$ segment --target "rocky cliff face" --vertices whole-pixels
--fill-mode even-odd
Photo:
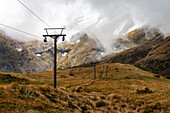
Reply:
[[[24,43],[16,41],[11,39],[7,36],[5,34],[1,34],[0,32],[0,69],[1,71],[10,72],[14,72],[29,73],[41,71],[48,69],[48,63],[45,62],[39,58],[34,54],[28,50],[27,49],[24,45]]]

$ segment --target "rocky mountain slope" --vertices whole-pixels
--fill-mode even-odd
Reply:
[[[70,42],[63,42],[59,44],[57,49],[58,53],[57,55],[58,63],[58,68],[66,68],[75,66],[79,66],[85,64],[97,61],[98,60],[106,60],[104,59],[108,57],[103,57],[107,53],[100,42],[96,39],[93,38],[95,37],[90,37],[85,33],[81,33],[81,32],[72,36],[72,37],[70,40]],[[113,45],[112,55],[114,55],[129,48],[136,46],[145,42],[149,42],[156,39],[158,37],[155,35],[161,35],[163,34],[159,33],[159,30],[157,29],[147,27],[143,27],[130,32],[119,38],[115,40],[112,40],[113,42],[112,46]],[[51,45],[50,44],[49,48],[43,49],[42,48],[37,51],[39,51],[40,52],[36,52],[37,50],[36,48],[36,51],[33,53],[40,54],[40,58],[41,58],[45,61],[51,64],[53,64],[53,46]],[[31,51],[33,50],[35,43],[33,46],[29,47]],[[42,46],[41,44],[40,48]]]
[[[81,33],[81,32],[74,35],[72,37],[69,42],[66,41],[59,44],[58,43],[57,50],[57,60],[58,68],[60,69],[89,64],[93,62],[100,61],[98,62],[104,61],[105,63],[108,59],[108,62],[116,62],[125,63],[136,64],[136,62],[140,60],[146,56],[152,49],[158,45],[163,41],[164,37],[160,32],[158,29],[146,27],[142,27],[144,28],[139,28],[132,31],[115,40],[111,40],[113,41],[111,54],[107,54],[106,50],[98,40],[93,37],[89,37],[86,33]],[[8,44],[5,46],[9,46],[13,48],[14,49],[9,49],[11,50],[18,51],[14,53],[20,54],[24,54],[33,55],[25,58],[29,61],[28,62],[26,61],[20,68],[25,66],[23,65],[27,65],[22,71],[18,70],[15,72],[36,72],[45,69],[45,67],[42,67],[42,69],[36,69],[38,70],[30,69],[35,66],[27,66],[30,65],[29,60],[32,60],[32,57],[35,57],[33,63],[34,61],[34,65],[38,65],[42,64],[42,66],[46,65],[46,70],[47,68],[48,62],[52,69],[53,67],[53,61],[54,49],[53,42],[48,41],[48,43],[34,41],[26,43],[20,43],[16,41],[12,40],[7,40],[8,42],[6,43],[15,43],[13,44]],[[15,68],[14,70],[16,70],[16,65],[15,66],[9,68],[11,69]],[[27,67],[29,67],[28,71],[24,70]],[[8,70],[7,69],[7,68],[2,69],[2,71]],[[142,65],[141,62],[140,65]],[[141,46],[136,46],[139,45]],[[128,51],[123,51],[126,50]]]
[[[155,40],[141,44],[135,47],[131,48],[119,53],[118,54],[114,56],[109,59],[109,62],[116,62],[127,63],[132,64],[141,59],[142,58],[144,58],[149,52],[154,47],[162,42],[164,37],[160,35],[161,36],[156,37]]]
[[[101,44],[97,41],[88,37],[88,35],[84,34],[73,44],[69,44],[64,50],[69,50],[69,51],[64,57],[64,55],[59,58],[58,63],[59,67],[63,67],[65,68],[70,67],[77,66],[91,62],[96,61],[96,60],[101,58],[103,54],[104,50]],[[60,48],[62,48],[62,45],[59,45]]]
[[[58,43],[57,50],[57,57],[58,63],[57,61],[58,67],[59,68],[66,68],[80,65],[91,62],[96,61],[96,60],[101,58],[103,54],[104,50],[102,46],[99,41],[89,38],[87,34],[83,33],[79,34],[74,35],[71,39],[71,42],[68,42],[66,41],[59,44]],[[29,47],[27,46],[30,51],[35,50],[34,53],[39,55],[40,58],[45,61],[51,64],[52,66],[53,62],[54,49],[53,45],[48,44],[48,47],[41,46],[45,44],[38,43],[36,44],[30,45]],[[34,45],[36,45],[42,48],[38,48]],[[29,45],[28,43],[27,45]]]
[[[48,69],[48,63],[45,62],[39,58],[34,54],[30,51],[28,51],[26,47],[25,47],[23,42],[20,42],[9,38],[9,37],[2,33],[0,33],[0,69],[1,71],[10,72],[15,72],[28,73],[42,71]]]
[[[113,56],[114,57],[109,58],[108,62],[114,63],[116,62],[129,64],[133,64],[145,69],[160,73],[168,78],[170,77],[169,71],[170,69],[169,64],[170,55],[169,50],[170,48],[169,43],[170,45],[169,37],[167,37],[164,41],[164,37],[160,34],[159,34],[154,37],[154,40],[150,41],[151,42],[146,42],[137,46],[124,51],[119,53],[118,54]]]
[[[167,37],[163,42],[154,48],[142,59],[137,62],[136,61],[136,65],[138,65],[138,66],[152,70],[152,71],[160,73],[168,78],[170,78],[170,37]]]
[[[160,31],[158,29],[154,28],[152,28],[145,26],[146,27],[139,28],[134,30],[127,33],[121,37],[113,41],[112,48],[113,48],[113,52],[118,53],[125,50],[136,46],[143,43],[153,41],[151,40],[155,40],[155,38],[156,38],[160,35],[162,35]]]

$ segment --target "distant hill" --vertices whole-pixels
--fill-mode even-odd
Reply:
[[[161,73],[161,74],[166,76],[164,77],[170,78],[170,36],[168,37],[160,44],[151,50],[146,56],[147,57],[145,57],[137,62],[136,61],[136,65],[141,67],[149,69],[155,72]]]
[[[113,41],[112,46],[113,52],[118,53],[125,50],[136,46],[143,43],[148,42],[149,42],[156,39],[159,35],[162,35],[160,31],[158,29],[154,28],[152,28],[145,26],[146,27],[139,28],[127,33],[121,37]]]
[[[99,41],[97,41],[88,37],[88,35],[84,33],[80,33],[82,34],[78,34],[74,35],[71,39],[71,42],[68,42],[66,41],[59,44],[58,43],[57,52],[57,57],[58,63],[57,61],[58,67],[59,68],[67,68],[80,65],[94,61],[102,57],[102,52],[103,54],[104,50],[102,46]],[[41,55],[40,58],[47,62],[51,64],[53,64],[54,47],[52,45],[51,47],[49,46],[50,47],[39,52],[37,52]]]
[[[146,42],[137,46],[131,48],[119,53],[115,55],[109,59],[109,62],[116,63],[114,62],[126,63],[133,64],[137,61],[145,57],[149,52],[150,51],[157,45],[161,43],[163,41],[163,37],[162,36],[158,36],[155,40],[148,42]]]
[[[41,71],[48,69],[48,63],[45,62],[39,58],[34,54],[32,53],[25,47],[23,42],[21,42],[14,40],[10,38],[4,34],[0,33],[0,70],[6,72],[12,72],[29,73]]]
[[[91,63],[92,62],[94,62],[98,60],[105,60],[109,57],[105,57],[105,56],[107,53],[103,47],[100,41],[96,39],[93,37],[89,37],[86,33],[80,32],[71,37],[70,42],[63,42],[59,44],[58,45],[57,52],[58,50],[58,68],[66,68],[71,67],[78,66]],[[114,55],[120,52],[125,50],[143,43],[148,42],[148,43],[155,39],[159,36],[162,36],[158,29],[146,27],[142,27],[144,28],[139,28],[132,31],[115,40],[110,40],[113,42],[112,47],[112,55],[108,55],[110,56]],[[44,49],[40,52],[39,52],[41,55],[40,59],[41,58],[45,61],[51,64],[53,64],[53,46],[51,46],[51,48]],[[36,44],[30,47],[32,52],[33,47],[35,47]]]
[[[86,33],[80,32],[76,34],[71,37],[70,42],[65,41],[57,45],[57,67],[61,69],[79,66],[91,65],[92,62],[108,62],[115,63],[113,62],[121,63],[132,64],[158,72],[164,75],[169,72],[160,69],[155,67],[156,69],[148,64],[147,65],[148,60],[142,59],[147,56],[152,49],[159,45],[163,42],[164,38],[163,34],[161,34],[159,30],[155,28],[143,27],[144,28],[139,28],[132,31],[115,40],[111,40],[112,42],[112,49],[111,54],[107,54],[104,47],[102,46],[101,42],[93,37],[89,37]],[[48,41],[48,43],[34,41],[26,43],[22,43],[11,39],[6,36],[1,34],[0,41],[0,49],[1,53],[0,54],[1,63],[0,70],[2,71],[17,72],[24,72],[24,73],[41,71],[46,69],[50,66],[53,67],[53,61],[54,49],[53,42]],[[164,63],[165,68],[169,64]],[[154,60],[155,63],[158,60]],[[149,59],[152,57],[147,57]]]
[[[154,37],[154,40],[150,41],[151,42],[146,42],[137,46],[124,51],[117,54],[108,59],[107,62],[114,63],[118,63],[133,64],[145,69],[150,70],[156,73],[159,73],[163,75],[168,78],[170,77],[170,66],[169,68],[170,60],[170,37],[167,37],[164,41],[164,37],[160,34]]]

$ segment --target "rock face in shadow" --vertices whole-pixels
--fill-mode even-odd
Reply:
[[[45,62],[39,58],[34,54],[32,53],[25,47],[23,42],[20,42],[10,39],[8,36],[0,34],[0,70],[6,72],[12,72],[29,73],[42,71],[48,69],[48,63]]]

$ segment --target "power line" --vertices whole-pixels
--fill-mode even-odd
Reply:
[[[0,25],[14,30],[28,35],[39,38],[39,39],[43,39],[42,38],[33,34],[29,33],[26,32],[21,30],[7,25],[0,23]]]
[[[29,8],[23,3],[19,0],[17,1],[22,5],[28,10],[35,16],[42,22],[43,22],[46,26],[51,27],[44,21],[36,14]]]

